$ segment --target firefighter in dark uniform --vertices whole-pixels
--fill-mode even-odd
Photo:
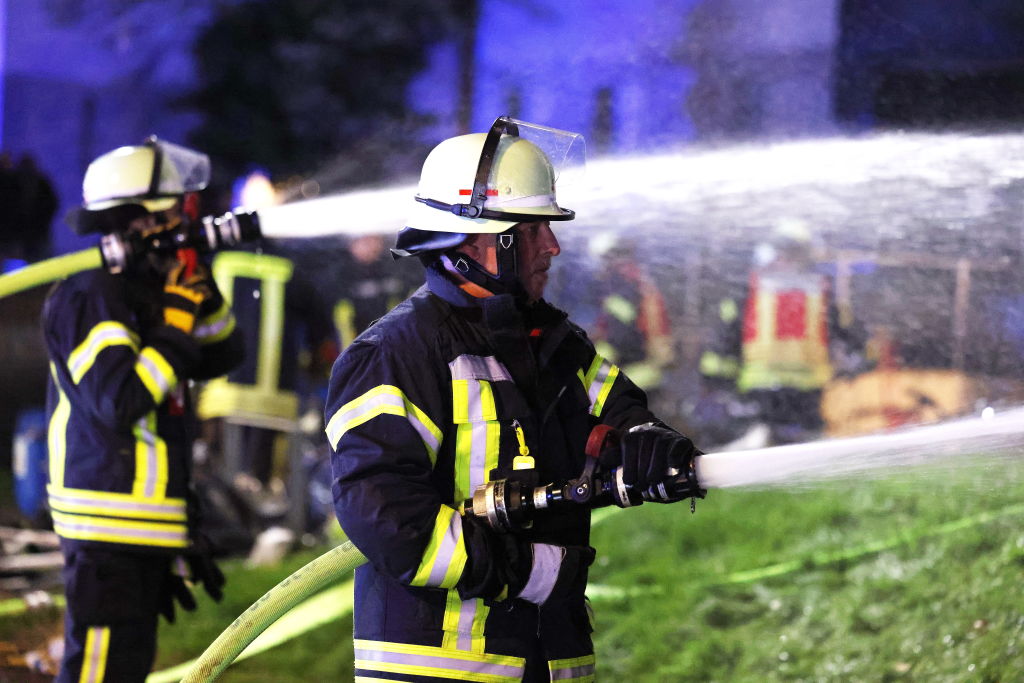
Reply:
[[[102,269],[79,273],[58,284],[47,298],[43,313],[44,336],[50,358],[48,501],[65,560],[65,650],[58,681],[144,681],[155,656],[158,613],[173,621],[175,598],[187,609],[196,606],[185,581],[203,582],[208,592],[219,599],[223,578],[201,546],[196,543],[194,507],[188,491],[194,417],[188,394],[188,380],[214,377],[232,368],[242,354],[234,318],[202,263],[193,260],[195,251],[166,254],[149,253],[117,275]],[[88,168],[83,183],[84,205],[70,217],[76,230],[124,236],[152,235],[181,226],[209,177],[209,162],[205,155],[152,138],[142,145],[119,148],[96,159]]]
[[[341,526],[370,562],[355,572],[355,665],[357,680],[592,681],[595,669],[589,609],[583,593],[594,551],[589,546],[590,508],[570,505],[537,517],[529,527],[502,534],[464,510],[464,502],[487,481],[516,477],[543,483],[568,481],[584,469],[586,441],[595,425],[606,424],[622,433],[622,448],[607,457],[606,467],[621,466],[620,486],[643,492],[644,499],[671,502],[703,493],[691,477],[683,489],[665,490],[669,467],[691,472],[696,450],[690,440],[659,422],[647,407],[644,394],[617,367],[597,354],[583,331],[542,298],[552,260],[560,250],[549,224],[575,216],[556,204],[553,167],[541,144],[561,134],[501,117],[487,134],[464,135],[441,142],[425,160],[413,216],[397,240],[396,255],[416,255],[426,266],[426,285],[357,338],[334,365],[326,408],[327,432],[333,451],[335,509]]]

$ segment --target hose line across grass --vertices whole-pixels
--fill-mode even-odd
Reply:
[[[208,683],[217,679],[220,675],[253,640],[293,607],[310,596],[338,581],[346,574],[365,562],[366,558],[349,540],[306,564],[269,591],[238,617],[201,655],[183,679],[181,683]]]

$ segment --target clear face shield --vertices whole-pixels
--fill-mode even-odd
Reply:
[[[155,157],[148,196],[153,198],[178,196],[185,193],[201,191],[208,186],[211,174],[211,167],[209,157],[203,153],[172,143],[160,140],[152,136],[145,143],[153,148]]]

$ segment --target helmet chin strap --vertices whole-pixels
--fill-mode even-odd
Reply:
[[[490,273],[478,262],[457,249],[448,252],[449,259],[462,276],[494,294],[511,294],[516,297],[525,296],[525,291],[519,277],[517,257],[516,232],[514,227],[504,232],[494,235],[497,255],[497,275]]]

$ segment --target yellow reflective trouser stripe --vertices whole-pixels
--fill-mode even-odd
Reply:
[[[98,355],[103,349],[114,346],[123,345],[129,346],[134,352],[138,352],[138,337],[123,324],[113,321],[103,321],[92,328],[84,341],[69,354],[67,362],[67,367],[73,381],[78,384],[86,373],[93,365]]]
[[[444,634],[441,648],[467,651],[484,654],[485,646],[484,628],[490,608],[480,599],[461,600],[456,590],[450,590],[447,596],[443,627]]]
[[[354,642],[355,668],[365,671],[376,671],[490,683],[508,683],[521,680],[525,662],[522,658],[424,646],[357,639]]]
[[[50,484],[47,488],[50,507],[57,512],[84,515],[94,515],[130,519],[178,522],[185,522],[187,518],[185,499],[180,498],[168,498],[157,500],[142,499],[126,493],[104,492],[60,487]]]
[[[63,513],[53,510],[52,514],[55,533],[64,538],[161,547],[187,547],[189,543],[187,525],[119,519]]]
[[[50,367],[52,379],[58,394],[58,401],[50,420],[48,427],[48,461],[50,482],[59,485],[63,484],[64,478],[67,438],[67,429],[71,413],[70,402],[61,387],[56,374],[56,366],[51,362]]]
[[[167,392],[174,388],[177,378],[173,369],[163,356],[155,348],[145,346],[139,354],[135,366],[135,371],[152,396],[156,404],[160,404]]]
[[[575,658],[549,661],[548,664],[552,683],[556,681],[563,683],[587,683],[595,680],[595,656],[591,654]]]
[[[193,336],[202,344],[211,344],[221,341],[229,336],[234,330],[236,326],[236,320],[226,299],[218,311],[200,320],[193,331]]]
[[[347,431],[383,414],[389,414],[407,418],[423,441],[432,464],[436,461],[436,455],[441,443],[442,433],[426,413],[411,402],[400,388],[390,385],[380,385],[342,406],[330,419],[325,430],[333,448],[337,449],[338,442]]]
[[[590,413],[596,417],[600,417],[603,407],[619,373],[619,368],[603,358],[600,354],[596,354],[590,367],[585,375],[579,375],[590,401]]]
[[[453,588],[462,574],[467,558],[462,532],[461,518],[453,508],[442,505],[436,518],[433,531],[417,572],[410,583],[414,586],[441,588]]]
[[[163,499],[165,495],[168,475],[167,443],[157,434],[157,413],[152,411],[137,422],[133,430],[136,439],[135,454],[135,474],[132,495],[137,498],[154,499]]]
[[[102,683],[105,675],[105,668],[109,649],[110,633],[110,627],[93,627],[88,629],[80,674],[79,683]]]

